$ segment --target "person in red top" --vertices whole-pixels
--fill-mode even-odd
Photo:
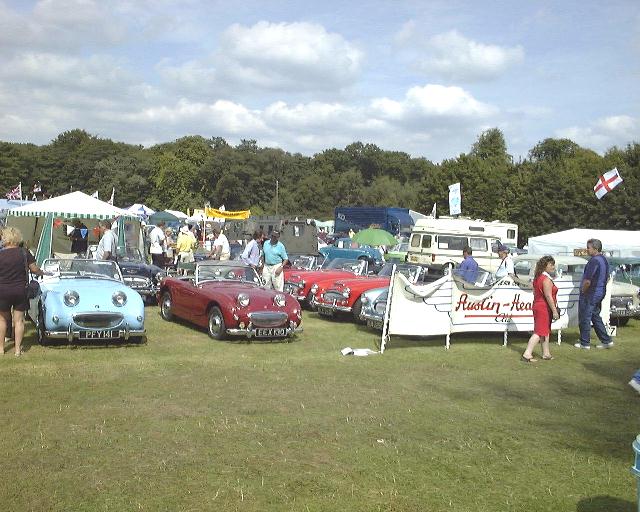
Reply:
[[[526,362],[533,362],[537,361],[533,356],[533,350],[538,342],[541,342],[543,353],[542,360],[553,360],[549,346],[549,341],[551,330],[551,323],[559,318],[559,311],[557,305],[556,298],[558,289],[553,282],[551,275],[555,270],[555,259],[551,256],[544,256],[537,262],[533,281],[534,301],[532,306],[534,319],[534,332],[530,338],[526,349],[522,356],[522,360]]]

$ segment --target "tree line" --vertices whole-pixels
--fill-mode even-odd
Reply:
[[[530,236],[575,227],[637,230],[640,219],[640,144],[633,142],[623,148],[613,147],[602,156],[567,139],[546,138],[532,148],[525,159],[513,162],[501,130],[494,128],[481,133],[467,153],[436,163],[398,151],[386,151],[373,144],[355,142],[342,149],[327,149],[310,157],[273,148],[260,148],[254,140],[242,140],[236,147],[219,137],[188,136],[147,148],[97,137],[79,129],[64,132],[47,145],[0,142],[0,190],[3,194],[21,182],[26,193],[39,180],[46,195],[59,195],[76,189],[91,193],[98,189],[101,198],[108,198],[115,187],[115,204],[123,207],[140,201],[155,209],[185,209],[201,207],[207,202],[216,207],[222,204],[229,210],[251,209],[253,214],[271,214],[275,212],[275,182],[279,184],[278,213],[323,219],[333,218],[333,207],[366,205],[405,207],[425,213],[430,212],[435,202],[440,214],[448,213],[448,184],[461,182],[463,215],[488,220],[498,219],[519,224],[522,243]],[[624,183],[599,201],[592,192],[598,176],[616,166],[624,179]]]

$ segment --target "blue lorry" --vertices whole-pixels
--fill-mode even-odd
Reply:
[[[387,207],[372,207],[365,206],[361,207],[335,207],[335,225],[334,229],[335,233],[348,233],[351,229],[355,232],[371,227],[373,225],[389,232],[394,235],[401,233],[410,233],[414,222],[407,208]]]

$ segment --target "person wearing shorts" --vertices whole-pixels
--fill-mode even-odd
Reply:
[[[0,339],[1,343],[0,354],[4,354],[4,343],[8,327],[13,323],[13,331],[15,343],[15,356],[22,355],[21,347],[24,334],[24,314],[30,305],[26,293],[28,278],[26,267],[27,265],[30,272],[37,275],[44,275],[43,271],[38,267],[32,254],[20,246],[23,242],[21,232],[13,227],[7,227],[2,230],[3,249],[0,253]]]

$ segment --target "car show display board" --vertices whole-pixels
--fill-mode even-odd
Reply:
[[[468,283],[451,273],[432,283],[425,285],[412,285],[406,277],[394,269],[387,301],[387,307],[384,319],[380,349],[383,353],[391,335],[414,336],[446,336],[445,348],[450,348],[451,334],[467,332],[503,332],[503,344],[506,345],[508,331],[532,332],[534,324],[532,309],[533,291],[531,284],[518,279],[504,278],[487,287],[478,287]],[[561,340],[561,329],[578,326],[578,310],[580,278],[574,275],[566,275],[553,280],[558,289],[557,300],[561,318],[552,323],[552,331],[558,331],[558,344]],[[609,309],[611,286],[611,279],[607,287],[607,294],[604,300],[601,315],[605,324],[609,326]]]

